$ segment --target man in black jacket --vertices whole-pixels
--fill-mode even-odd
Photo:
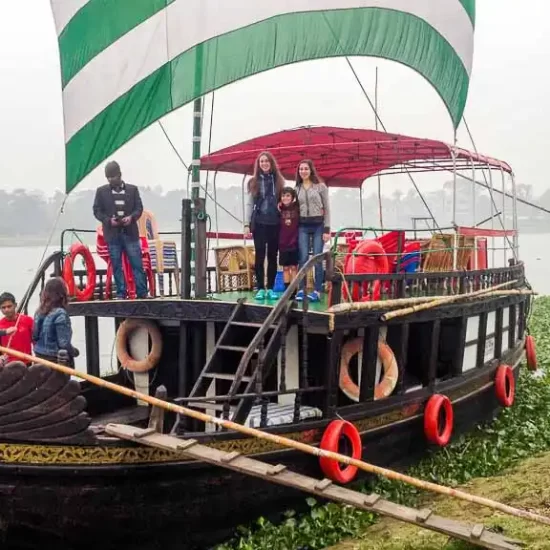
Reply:
[[[116,287],[117,298],[122,299],[126,298],[126,283],[123,271],[122,255],[125,251],[131,266],[136,287],[137,298],[147,298],[147,284],[142,262],[142,256],[137,221],[141,216],[143,208],[138,188],[122,180],[120,167],[116,161],[110,161],[105,168],[105,175],[109,183],[98,188],[96,192],[93,208],[94,216],[102,223],[104,237],[108,246]]]

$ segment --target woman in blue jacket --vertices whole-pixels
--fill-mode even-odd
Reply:
[[[68,301],[67,287],[62,278],[52,278],[46,284],[41,294],[39,307],[35,315],[33,335],[34,352],[36,356],[57,363],[59,350],[64,350],[68,353],[70,365],[74,364],[73,359],[79,355],[79,350],[72,345],[72,330],[71,321],[66,309]]]
[[[280,223],[280,214],[278,206],[285,181],[278,167],[274,157],[268,151],[259,155],[255,163],[255,167],[253,176],[248,183],[248,198],[245,216],[245,235],[253,235],[255,250],[255,270],[257,285],[257,292],[255,299],[261,301],[266,300],[276,300],[278,296],[273,289],[277,271],[277,263]],[[265,275],[264,266],[267,255],[267,282]]]

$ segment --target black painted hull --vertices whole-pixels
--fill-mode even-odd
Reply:
[[[3,548],[44,547],[45,542],[66,548],[105,548],[174,549],[205,548],[228,537],[237,525],[251,521],[261,515],[268,516],[304,502],[304,493],[204,464],[182,462],[140,466],[44,467],[0,464],[0,519],[4,540]],[[363,459],[380,465],[393,466],[414,460],[426,449],[422,415],[363,434]],[[455,402],[455,436],[494,416],[498,409],[493,386],[489,385],[480,391]],[[322,475],[316,458],[293,451],[264,454],[260,459],[287,464],[292,469],[318,477]]]

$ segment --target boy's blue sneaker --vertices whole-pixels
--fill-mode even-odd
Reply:
[[[304,296],[304,292],[303,290],[299,290],[296,295],[295,298],[296,301],[303,301]]]
[[[266,299],[266,293],[265,289],[259,289],[256,294],[254,299],[258,301],[262,301]]]

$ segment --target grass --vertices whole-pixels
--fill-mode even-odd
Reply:
[[[550,486],[547,482],[550,469],[550,453],[545,453],[540,456],[524,460],[519,464],[497,476],[475,479],[461,487],[468,492],[546,515],[550,515]],[[330,548],[332,550],[462,550],[478,548],[462,541],[452,540],[445,536],[422,529],[415,526],[384,518],[364,531],[356,540],[344,542]],[[550,548],[550,527],[495,512],[487,508],[461,502],[455,499],[438,497],[427,499],[422,503],[441,515],[484,525],[504,534],[510,538],[522,541],[528,549],[539,550]]]
[[[503,410],[495,421],[485,426],[479,426],[470,433],[460,437],[444,449],[432,452],[422,461],[408,470],[409,475],[453,487],[461,486],[470,492],[518,506],[523,506],[545,513],[550,511],[550,489],[547,482],[550,468],[550,449],[550,375],[543,369],[541,377],[535,377],[523,368],[518,381],[515,405],[511,408]],[[315,550],[333,546],[333,550],[382,549],[386,550],[441,549],[467,549],[468,545],[458,541],[448,541],[445,537],[392,521],[381,520],[372,514],[336,504],[318,505],[314,499],[308,499],[311,512],[298,517],[291,511],[280,525],[274,525],[261,517],[254,526],[239,529],[239,537],[217,548],[221,550]],[[413,506],[428,505],[443,515],[479,521],[494,526],[513,538],[521,539],[534,549],[550,547],[550,529],[524,520],[493,514],[491,510],[445,498],[431,498],[413,487],[384,479],[378,479],[368,484],[365,490],[377,492],[394,501]],[[550,365],[550,296],[536,299],[530,324],[530,330],[536,340],[539,366]],[[356,541],[340,542],[353,537]]]

